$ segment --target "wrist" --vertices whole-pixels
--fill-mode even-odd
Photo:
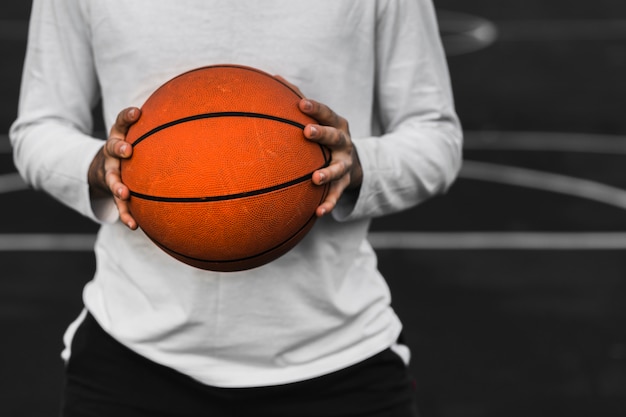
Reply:
[[[109,197],[111,193],[109,191],[105,181],[104,164],[105,157],[103,148],[101,148],[95,156],[90,165],[88,173],[88,180],[90,196],[93,199]]]

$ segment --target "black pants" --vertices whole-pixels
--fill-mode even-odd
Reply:
[[[404,363],[393,351],[387,350],[359,364],[325,376],[298,383],[256,388],[221,388],[204,385],[178,372],[150,361],[126,348],[103,331],[91,315],[87,315],[74,337],[72,355],[66,370],[66,384],[62,417],[278,417],[416,417],[413,382]]]

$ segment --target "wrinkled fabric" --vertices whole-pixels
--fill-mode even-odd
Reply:
[[[235,0],[144,0],[124,1],[34,0],[18,117],[10,131],[17,169],[28,182],[101,225],[96,245],[97,272],[84,291],[85,305],[102,327],[119,342],[145,357],[213,386],[239,387],[281,384],[307,379],[341,369],[372,356],[394,344],[402,326],[390,305],[389,287],[377,269],[375,253],[366,239],[371,218],[410,208],[449,188],[461,164],[461,131],[453,106],[447,69],[430,0]],[[121,109],[141,105],[156,88],[174,76],[194,68],[221,63],[247,65],[282,76],[299,87],[306,96],[326,104],[350,122],[350,130],[364,171],[361,190],[346,192],[331,215],[321,218],[303,241],[277,261],[249,271],[222,273],[199,270],[178,262],[156,247],[141,231],[130,231],[118,221],[113,200],[90,201],[87,180],[88,167],[103,141],[93,138],[91,108],[102,98],[104,123],[109,129]],[[75,323],[67,330],[65,358],[71,355],[69,348]],[[405,279],[419,279],[420,271],[415,271]]]

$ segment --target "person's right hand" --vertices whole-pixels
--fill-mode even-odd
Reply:
[[[95,199],[113,196],[119,213],[120,220],[128,227],[133,230],[137,229],[137,223],[130,213],[128,206],[128,200],[130,196],[130,190],[121,182],[121,160],[132,157],[132,146],[124,140],[131,125],[137,121],[140,115],[140,109],[133,107],[129,107],[120,112],[104,145],[96,155],[90,166],[88,175],[91,197]]]

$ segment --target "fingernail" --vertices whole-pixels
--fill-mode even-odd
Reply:
[[[321,209],[320,211],[320,215],[323,216],[326,214],[326,209]]]
[[[120,188],[122,187],[118,188],[116,192],[117,196],[121,198],[122,192],[122,188]]]
[[[123,144],[120,148],[120,150],[121,154],[125,154],[127,149],[127,144]]]
[[[325,174],[321,173],[319,173],[319,184],[323,184],[326,178]]]
[[[135,114],[136,110],[134,108],[129,110],[128,115],[130,118],[134,118],[135,116]]]
[[[319,132],[317,128],[313,126],[310,126],[310,137],[316,137],[318,133]]]
[[[303,104],[303,109],[306,111],[311,111],[313,108],[313,106],[311,102],[307,100],[305,100]]]

